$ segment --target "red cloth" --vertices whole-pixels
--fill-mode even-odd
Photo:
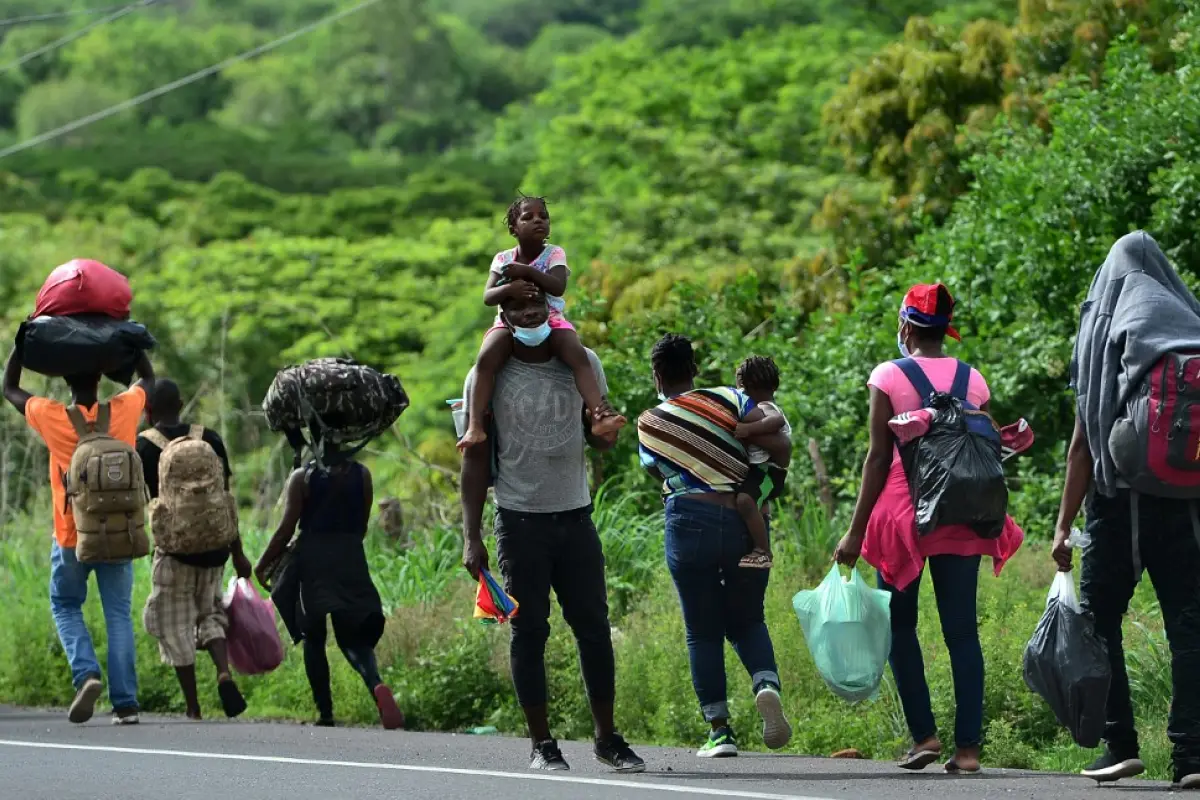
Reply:
[[[863,559],[880,571],[885,581],[901,591],[919,576],[926,559],[934,555],[989,556],[993,559],[994,574],[999,575],[1004,565],[1017,551],[1023,543],[1024,533],[1011,517],[1007,517],[1001,537],[994,539],[982,539],[969,526],[959,525],[943,526],[925,536],[920,536],[916,528],[915,513],[902,463],[897,461],[891,465],[885,487],[876,503],[868,524],[862,552]]]
[[[132,293],[128,278],[100,262],[86,259],[76,259],[57,267],[47,278],[37,296],[33,316],[66,316],[80,314],[101,314],[120,319],[128,319],[131,309]]]

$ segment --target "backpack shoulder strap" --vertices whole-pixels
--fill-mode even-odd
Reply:
[[[72,404],[65,409],[68,419],[71,423],[78,437],[82,438],[93,432],[82,412],[76,405]]]
[[[161,450],[165,450],[170,443],[165,434],[153,427],[140,434],[144,438],[156,446]]]
[[[191,425],[189,431],[187,438],[198,441],[203,441],[203,436],[205,429],[203,425]]]
[[[107,403],[103,403],[99,405],[97,417],[94,427],[94,431],[105,435],[109,434],[111,418],[111,406]]]
[[[937,392],[920,366],[911,358],[902,358],[892,362],[903,372],[916,392],[921,398],[923,406],[927,406]]]
[[[972,368],[964,362],[958,360],[954,380],[950,392],[951,395],[964,403],[968,402],[968,394]]]

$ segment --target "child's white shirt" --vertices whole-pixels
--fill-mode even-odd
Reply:
[[[770,461],[769,453],[764,449],[756,445],[750,444],[747,448],[749,463],[753,466],[764,464]],[[763,409],[766,414],[769,410],[784,418],[784,424],[781,431],[790,441],[792,434],[792,429],[785,415],[778,405],[772,402],[762,402],[757,404],[758,407]]]

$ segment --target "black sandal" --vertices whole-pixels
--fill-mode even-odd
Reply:
[[[941,751],[927,750],[910,750],[897,766],[903,769],[913,771],[921,771],[941,758]]]
[[[981,774],[982,768],[978,766],[971,770],[960,768],[955,758],[951,758],[944,766],[945,773],[950,775],[965,776],[974,776]]]

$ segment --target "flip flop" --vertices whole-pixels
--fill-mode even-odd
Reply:
[[[982,772],[981,767],[977,767],[971,770],[964,769],[959,767],[955,759],[952,759],[945,764],[944,768],[945,774],[968,777],[978,775]]]
[[[941,755],[940,751],[926,750],[921,750],[917,751],[911,751],[896,765],[902,769],[913,771],[919,771],[924,769],[939,759]]]

